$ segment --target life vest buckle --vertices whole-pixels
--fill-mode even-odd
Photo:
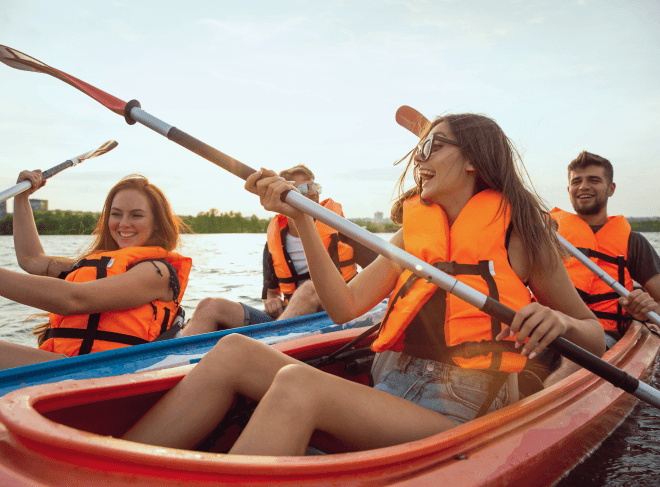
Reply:
[[[485,356],[492,352],[491,351],[488,346],[489,342],[486,340],[482,340],[478,342],[464,342],[463,345],[464,350],[464,354],[463,358],[472,358],[476,356],[481,355]]]
[[[455,276],[456,274],[456,264],[455,260],[450,262],[437,262],[433,264],[433,266],[446,273],[450,275]]]

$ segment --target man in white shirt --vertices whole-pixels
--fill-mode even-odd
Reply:
[[[276,215],[269,225],[266,245],[264,249],[263,268],[264,284],[262,294],[264,311],[223,298],[206,298],[199,303],[190,320],[181,333],[182,336],[187,336],[302,316],[324,310],[321,304],[309,275],[303,248],[294,223],[284,215]],[[376,253],[318,221],[317,228],[333,260],[347,283],[357,272],[357,264],[364,268],[377,257]],[[292,181],[301,193],[311,200],[343,216],[341,205],[330,199],[319,202],[321,186],[314,181],[314,174],[305,165],[299,165],[283,171],[279,175],[288,181]]]

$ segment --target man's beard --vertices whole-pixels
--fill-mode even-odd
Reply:
[[[594,198],[594,203],[589,206],[581,208],[574,205],[574,209],[578,215],[593,215],[597,214],[606,206],[607,200],[603,201],[598,201],[598,199]]]

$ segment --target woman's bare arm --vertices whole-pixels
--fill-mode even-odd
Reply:
[[[172,291],[170,287],[169,270],[162,262],[150,262],[139,263],[127,272],[119,275],[84,283],[75,283],[43,276],[36,276],[0,269],[0,295],[11,300],[46,311],[66,316],[71,315],[96,313],[115,310],[130,309],[157,300],[172,301]],[[154,265],[158,267],[159,273]]]
[[[402,270],[399,266],[386,259],[380,257],[365,269],[347,285],[332,261],[320,237],[312,218],[281,201],[280,196],[284,191],[298,190],[271,171],[261,170],[247,178],[245,187],[248,191],[258,194],[265,209],[286,215],[292,218],[300,235],[311,276],[318,295],[326,311],[334,322],[343,323],[361,315],[390,294],[397,279]],[[403,248],[402,232],[398,232],[391,241]]]
[[[381,256],[355,277],[349,284],[345,283],[341,275],[330,258],[311,217],[305,215],[298,220],[294,220],[302,241],[311,277],[319,297],[327,313],[335,323],[343,323],[363,314],[387,297],[395,286],[398,277],[402,271],[398,265]],[[403,248],[402,230],[392,237],[391,242]]]
[[[14,197],[13,236],[15,249],[18,263],[21,268],[30,274],[44,276],[55,277],[59,276],[61,272],[69,270],[75,261],[74,259],[47,256],[40,241],[28,197],[47,182],[41,179],[41,170],[21,172],[17,182],[27,180],[32,182],[32,188]]]
[[[527,279],[528,284],[538,302],[527,306],[518,311],[511,327],[506,327],[498,337],[500,339],[510,333],[517,334],[517,342],[523,347],[522,353],[532,358],[557,337],[561,336],[600,357],[605,352],[605,342],[603,329],[595,316],[578,295],[556,250],[552,248],[543,253],[544,259],[532,269],[526,261],[519,236],[513,231],[510,242],[509,253],[512,266],[522,280]],[[529,338],[526,344],[522,345],[527,338]]]

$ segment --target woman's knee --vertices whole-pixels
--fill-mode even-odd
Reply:
[[[269,400],[271,404],[275,403],[280,407],[285,407],[289,411],[298,411],[301,413],[308,413],[313,412],[315,406],[320,402],[319,393],[319,382],[322,381],[322,373],[316,370],[301,364],[290,364],[283,367],[278,371],[268,392]]]
[[[203,360],[206,362],[212,362],[217,363],[222,362],[228,365],[237,365],[239,367],[248,362],[253,362],[255,358],[255,351],[256,345],[260,343],[253,339],[237,333],[233,333],[222,337],[218,342],[206,355]]]

